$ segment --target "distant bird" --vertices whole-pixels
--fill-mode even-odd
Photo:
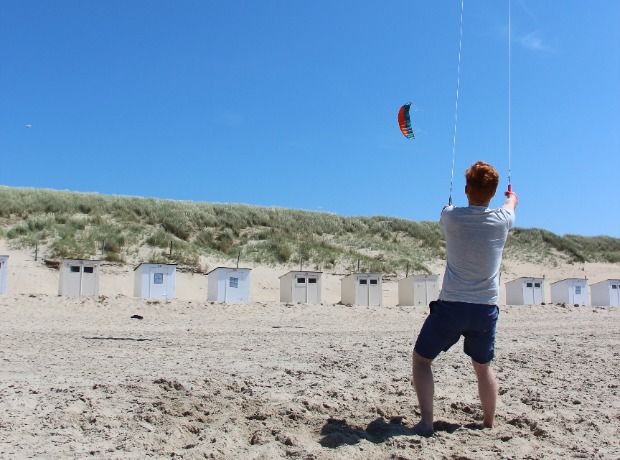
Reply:
[[[34,126],[30,123],[28,123],[23,126],[26,128],[31,128]]]

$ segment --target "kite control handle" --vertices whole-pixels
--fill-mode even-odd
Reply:
[[[512,186],[513,185],[509,184],[508,185],[507,191],[504,194],[507,198],[514,197],[515,201],[514,204],[516,208],[516,206],[518,202],[518,198],[517,194],[512,191]]]

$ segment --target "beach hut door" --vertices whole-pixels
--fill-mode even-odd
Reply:
[[[318,279],[316,276],[310,276],[307,280],[307,303],[313,304],[317,304],[319,302]]]
[[[162,269],[157,267],[150,270],[149,295],[150,298],[167,298],[167,284],[168,278]]]
[[[367,278],[358,278],[356,285],[356,305],[367,306],[369,305],[369,286]]]
[[[64,294],[66,295],[79,297],[81,294],[81,282],[82,274],[80,265],[68,265],[68,272],[65,278],[66,283],[66,287],[64,290]]]
[[[581,284],[577,284],[573,286],[572,286],[571,290],[572,296],[573,297],[570,303],[579,305],[583,304],[584,292],[584,288]]]
[[[3,272],[5,268],[4,261],[0,260],[0,294],[4,293],[6,289],[5,276]]]
[[[539,281],[534,281],[533,284],[533,304],[536,305],[541,304],[543,301],[543,294],[542,283]]]
[[[368,305],[373,306],[381,306],[381,292],[379,286],[379,280],[376,278],[370,278],[368,281],[368,289],[369,301]]]
[[[616,306],[616,307],[620,306],[620,282],[612,282],[609,287],[610,293],[610,306]]]
[[[413,289],[414,296],[414,300],[413,304],[416,306],[423,306],[427,305],[426,281],[420,280],[415,280],[414,283],[414,291]]]
[[[246,299],[247,274],[242,272],[232,272],[227,275],[226,282],[226,296],[225,301],[234,303],[235,302],[245,302]]]
[[[86,296],[92,296],[96,295],[96,278],[95,267],[86,265],[82,267],[83,272],[82,274],[82,278],[81,295]]]
[[[526,282],[524,290],[524,304],[529,305],[536,305],[542,303],[542,284],[540,281],[530,280]]]
[[[293,299],[295,303],[308,303],[307,278],[303,275],[295,275],[294,292]]]

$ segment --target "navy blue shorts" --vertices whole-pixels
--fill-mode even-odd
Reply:
[[[476,362],[482,364],[490,362],[494,358],[496,324],[500,309],[495,305],[489,305],[437,300],[430,303],[430,314],[426,319],[418,336],[414,349],[421,357],[434,360],[441,351],[446,351],[459,341],[460,335],[464,336],[464,352]]]

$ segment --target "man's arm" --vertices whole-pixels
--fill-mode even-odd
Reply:
[[[502,207],[510,210],[515,211],[518,204],[518,199],[517,194],[511,191],[508,191],[503,194],[506,196],[506,200]]]

